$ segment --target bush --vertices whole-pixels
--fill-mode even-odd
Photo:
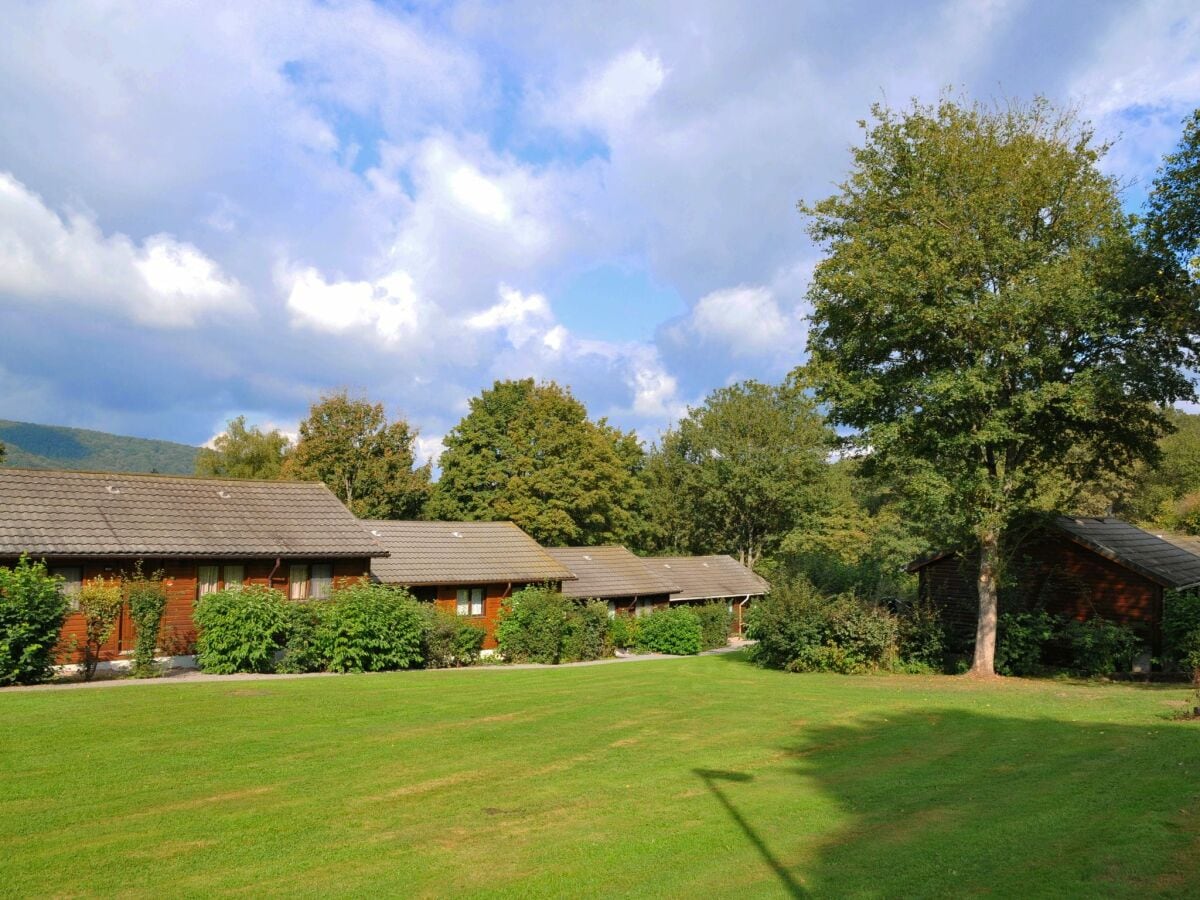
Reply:
[[[197,662],[202,671],[218,674],[229,674],[239,672],[268,672],[273,670],[276,652],[285,646],[292,622],[289,604],[281,592],[261,585],[249,585],[206,594],[197,602],[194,618],[200,632],[197,642]]]
[[[141,561],[137,561],[132,574],[124,577],[125,598],[129,605],[130,617],[137,631],[133,658],[132,673],[135,677],[150,677],[156,674],[155,655],[158,645],[161,620],[167,604],[167,594],[162,581],[162,571],[157,571],[148,575],[144,574]]]
[[[726,603],[718,602],[710,602],[693,608],[701,629],[701,649],[707,650],[728,646],[732,617]]]
[[[54,652],[62,625],[70,605],[61,592],[60,580],[48,574],[44,562],[32,562],[23,555],[14,568],[0,567],[0,685],[37,683],[46,680],[53,672]]]
[[[609,640],[614,649],[627,650],[636,646],[637,634],[637,620],[633,616],[617,614],[609,620]]]
[[[329,600],[314,600],[307,602],[289,602],[285,604],[285,625],[283,643],[283,653],[276,664],[275,671],[286,673],[301,673],[323,671],[326,665],[325,653],[318,639],[318,628],[321,612]]]
[[[81,671],[85,681],[90,681],[94,676],[103,646],[110,638],[116,626],[124,601],[121,584],[117,579],[106,580],[101,576],[83,584],[77,596],[78,607],[84,622],[85,635],[82,647]]]
[[[899,654],[902,666],[909,668],[913,671],[941,671],[944,667],[948,641],[945,628],[937,605],[929,600],[919,600],[904,607],[897,619]]]
[[[1054,617],[1043,611],[1003,612],[999,617],[994,662],[996,672],[1003,675],[1032,675],[1044,670],[1043,660],[1045,648],[1055,635],[1058,625]]]
[[[637,641],[639,649],[655,652],[676,655],[694,655],[701,650],[701,626],[697,615],[688,607],[681,606],[656,610],[638,621]]]
[[[500,653],[509,661],[553,664],[601,658],[611,652],[610,627],[606,604],[594,603],[582,605],[547,586],[535,586],[516,592],[502,606],[496,632]]]
[[[403,588],[363,581],[334,592],[330,600],[317,605],[316,643],[326,668],[336,672],[384,671],[414,667],[423,661],[424,618],[416,600]]]
[[[1070,668],[1078,674],[1086,676],[1110,675],[1115,672],[1130,672],[1134,660],[1145,648],[1145,642],[1133,629],[1098,618],[1086,621],[1066,620],[1061,624],[1060,635],[1070,654]]]
[[[758,642],[751,651],[753,660],[764,666],[795,671],[828,671],[846,674],[865,672],[895,665],[898,655],[899,626],[896,617],[880,607],[862,602],[852,595],[823,597],[806,581],[784,585],[754,605],[750,612],[748,634]]]
[[[1169,591],[1164,598],[1163,626],[1164,662],[1167,667],[1179,671],[1191,673],[1200,672],[1200,595],[1195,592],[1186,592]]]
[[[422,605],[421,610],[424,617],[423,654],[425,666],[431,668],[443,668],[472,665],[478,660],[486,635],[485,629],[467,620],[428,603]]]

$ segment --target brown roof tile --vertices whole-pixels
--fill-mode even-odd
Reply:
[[[361,524],[389,551],[389,558],[372,560],[372,575],[381,582],[411,586],[493,583],[532,583],[575,579],[573,573],[554,559],[527,534],[511,522],[461,522],[362,520]]]
[[[578,580],[563,584],[563,593],[567,596],[582,599],[601,599],[669,594],[680,589],[678,584],[662,575],[654,568],[622,546],[546,548],[546,552],[572,571]]]
[[[0,468],[0,557],[27,553],[38,556],[207,557],[364,557],[385,553],[337,498],[321,483],[209,479],[106,473],[73,472]]]
[[[771,589],[767,581],[728,555],[713,555],[692,557],[656,557],[643,560],[649,565],[657,565],[664,576],[676,582],[681,587],[670,596],[671,601],[726,598],[763,595]]]

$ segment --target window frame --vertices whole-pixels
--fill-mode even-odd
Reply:
[[[72,566],[54,566],[48,567],[47,573],[53,577],[64,578],[59,587],[59,591],[61,595],[68,599],[70,611],[74,612],[80,610],[78,596],[83,587],[84,571],[82,564]],[[64,572],[78,572],[78,578],[69,580],[65,576]]]
[[[476,618],[483,617],[486,613],[486,590],[483,586],[467,587],[460,587],[456,589],[456,614],[461,617]]]

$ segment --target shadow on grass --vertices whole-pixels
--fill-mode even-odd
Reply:
[[[994,892],[1008,895],[1181,894],[1200,883],[1196,826],[1200,823],[1200,728],[1150,717],[1137,725],[1001,717],[958,709],[931,709],[853,724],[817,728],[786,753],[800,763],[795,773],[813,782],[848,814],[848,825],[821,839],[817,865],[803,882],[816,892],[932,895]]]

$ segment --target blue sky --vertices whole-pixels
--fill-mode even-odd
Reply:
[[[689,405],[731,380],[780,377],[804,358],[805,289],[816,257],[795,202],[825,196],[844,172],[857,126],[872,102],[933,98],[948,85],[980,99],[1041,94],[1078,109],[1114,147],[1104,164],[1130,183],[1126,200],[1135,208],[1186,114],[1200,103],[1200,11],[1188,2],[774,2],[442,3],[264,2],[249,4],[15,3],[0,36],[0,416],[201,443],[236,415],[291,431],[320,392],[344,387],[378,401],[421,428],[423,454],[433,454],[472,396],[497,378],[532,376],[568,383],[593,411],[651,440]]]

